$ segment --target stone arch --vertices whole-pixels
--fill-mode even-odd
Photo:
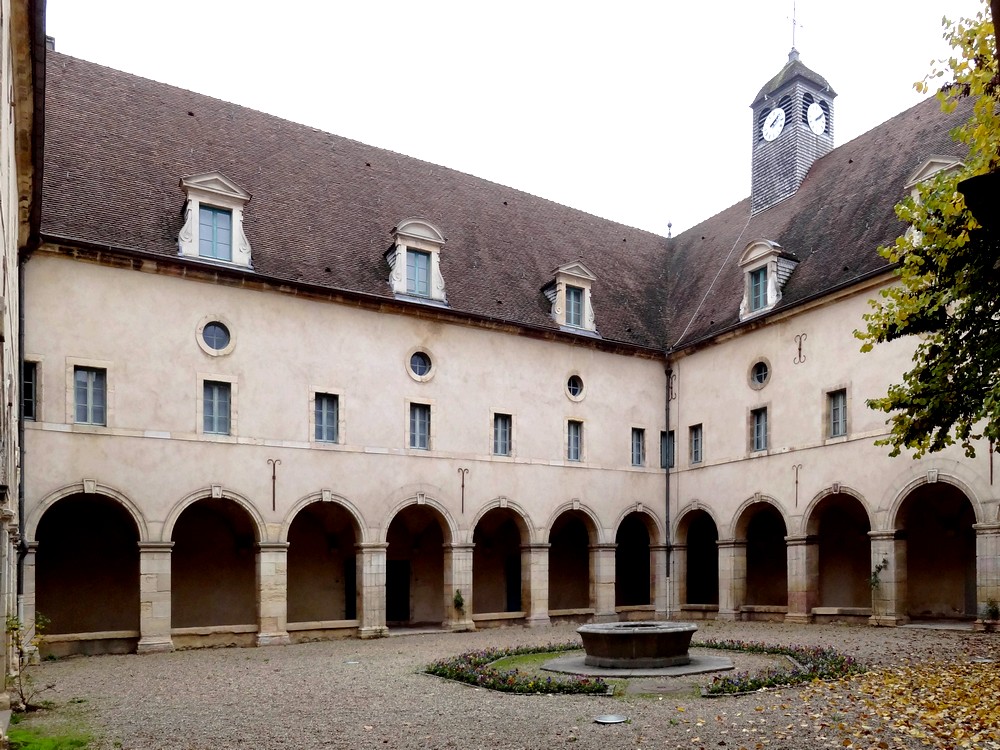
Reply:
[[[612,528],[615,529],[617,536],[617,531],[625,518],[635,513],[639,514],[642,518],[650,537],[650,544],[655,545],[664,544],[665,535],[663,526],[660,520],[656,515],[649,507],[642,503],[635,503],[622,511],[616,519]]]
[[[676,543],[683,544],[682,538],[682,534],[686,534],[688,526],[695,511],[701,511],[708,515],[716,526],[717,531],[721,529],[721,524],[713,509],[708,505],[695,499],[683,507],[677,515],[673,523],[672,536],[672,540]]]
[[[530,566],[530,556],[525,548],[532,543],[532,530],[530,521],[522,509],[505,498],[496,498],[478,512],[472,524],[472,589],[473,593],[472,612],[478,614],[505,612],[521,612],[525,610],[524,603],[530,599],[530,585],[526,586],[521,573]]]
[[[474,535],[475,529],[483,517],[492,510],[503,508],[511,510],[515,517],[520,532],[525,544],[535,543],[535,529],[527,512],[522,506],[502,496],[498,496],[481,507],[474,517],[470,525],[470,530]]]
[[[445,535],[444,544],[458,543],[459,533],[458,527],[453,517],[444,505],[434,498],[423,493],[419,492],[401,501],[392,508],[386,517],[386,521],[379,530],[378,543],[387,543],[389,528],[396,517],[410,506],[426,506],[437,512],[442,523],[442,530]]]
[[[746,576],[745,601],[740,604],[769,607],[773,606],[786,607],[788,600],[787,550],[785,539],[788,534],[788,520],[781,507],[773,498],[761,494],[753,496],[742,504],[734,519],[734,533],[736,540],[744,545],[746,557]]]
[[[717,607],[719,603],[719,560],[718,541],[720,537],[718,520],[710,508],[704,504],[696,501],[687,505],[675,523],[675,539],[678,546],[674,553],[677,581],[675,585],[679,604]]]
[[[543,541],[550,541],[552,527],[559,517],[569,511],[576,511],[587,517],[587,527],[590,545],[608,543],[598,517],[596,513],[588,506],[577,501],[571,501],[558,506],[550,516],[544,529],[544,536]]]
[[[977,495],[973,490],[971,484],[953,474],[930,469],[924,475],[913,478],[898,488],[892,497],[886,516],[886,530],[900,530],[899,517],[900,511],[903,505],[913,492],[922,486],[933,484],[938,482],[954,486],[962,493],[971,505],[977,523],[986,523],[986,513]]]
[[[580,503],[571,502],[563,505],[550,520],[546,540],[549,545],[548,583],[550,612],[585,610],[594,606],[594,594],[592,584],[595,548],[603,542],[601,529],[594,513]]]
[[[846,485],[833,485],[818,492],[810,501],[804,510],[800,520],[800,535],[815,535],[818,531],[818,524],[819,520],[815,513],[818,507],[826,498],[836,495],[844,495],[854,498],[864,510],[868,520],[870,528],[875,529],[875,517],[864,495],[858,491]]]
[[[280,528],[277,542],[282,543],[287,543],[289,530],[297,514],[306,507],[316,502],[331,502],[343,507],[353,518],[358,536],[358,543],[366,543],[367,526],[361,513],[357,507],[343,496],[324,490],[318,492],[314,492],[304,496],[297,501],[287,513]]]
[[[24,527],[24,536],[28,543],[35,541],[38,525],[45,512],[58,501],[66,497],[78,494],[86,496],[93,494],[103,495],[117,501],[129,514],[135,524],[140,543],[150,541],[148,527],[142,512],[136,504],[124,493],[111,486],[97,483],[91,485],[88,479],[84,481],[64,486],[48,494],[27,515]]]
[[[172,540],[175,525],[181,514],[189,507],[196,502],[203,499],[225,499],[233,501],[247,512],[254,528],[255,538],[256,543],[264,543],[268,542],[266,525],[260,513],[253,502],[240,493],[217,486],[211,486],[190,493],[175,504],[169,512],[163,526],[160,541],[168,542]]]

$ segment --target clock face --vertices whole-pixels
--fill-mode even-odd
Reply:
[[[807,120],[810,128],[815,134],[819,135],[824,133],[826,128],[826,115],[823,109],[819,103],[814,101],[809,106],[807,110]]]
[[[770,111],[765,120],[762,127],[762,135],[765,141],[773,141],[782,131],[785,121],[785,113],[782,108],[778,107]]]

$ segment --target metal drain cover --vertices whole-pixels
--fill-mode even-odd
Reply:
[[[627,717],[623,715],[613,714],[608,714],[595,717],[594,722],[601,724],[617,724],[627,722]]]

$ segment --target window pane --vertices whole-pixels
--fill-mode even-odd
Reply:
[[[511,451],[511,416],[506,414],[495,414],[494,421],[493,454],[498,455],[510,455]]]
[[[315,401],[315,437],[316,441],[333,442],[338,442],[339,414],[339,396],[330,394],[316,394]]]
[[[753,451],[761,451],[767,449],[767,410],[765,408],[752,411],[753,435]]]
[[[691,426],[689,435],[690,447],[690,459],[691,463],[698,463],[702,461],[703,450],[702,447],[702,425]]]
[[[644,463],[644,430],[637,428],[632,428],[631,453],[631,462],[633,466],[642,466]]]
[[[765,266],[750,273],[751,291],[750,310],[756,310],[762,309],[766,304],[766,274],[767,270]]]
[[[829,393],[830,426],[829,433],[831,437],[839,437],[847,434],[846,393],[845,389]]]
[[[408,250],[407,255],[407,292],[424,296],[430,296],[430,253]]]
[[[566,325],[581,327],[582,323],[583,289],[577,287],[567,286],[566,291]]]
[[[580,461],[582,453],[582,432],[583,426],[581,422],[571,421],[568,424],[567,460]]]
[[[22,413],[25,419],[30,420],[36,420],[36,378],[37,374],[35,362],[30,362],[24,361],[23,366],[22,391]]]
[[[429,449],[430,418],[430,406],[423,404],[411,404],[410,411],[410,447],[418,449]]]
[[[204,385],[203,426],[204,432],[210,434],[221,434],[228,435],[230,431],[230,384],[217,382],[205,381]]]

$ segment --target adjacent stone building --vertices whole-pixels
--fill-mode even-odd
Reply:
[[[26,265],[25,356],[34,387],[26,407],[25,609],[51,618],[46,647],[55,652],[152,651],[200,645],[277,643],[347,635],[380,636],[390,628],[429,624],[456,629],[626,618],[847,619],[974,618],[986,598],[999,596],[997,493],[985,444],[974,461],[951,451],[919,461],[890,458],[872,443],[887,428],[865,404],[905,370],[912,349],[903,341],[862,356],[853,335],[871,298],[893,278],[875,249],[903,231],[891,209],[913,183],[962,158],[946,131],[959,120],[928,100],[848,144],[833,149],[834,91],[794,54],[752,104],[753,196],[675,238],[665,238],[598,218],[506,187],[220,101],[51,52],[48,61],[42,243]]]

